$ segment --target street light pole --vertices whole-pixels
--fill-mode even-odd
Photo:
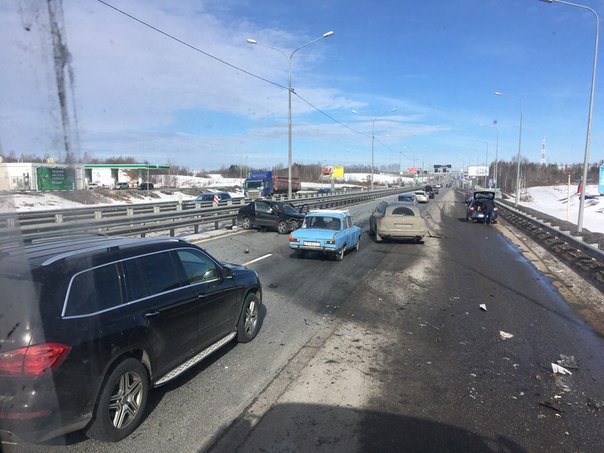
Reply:
[[[488,168],[486,173],[485,176],[484,186],[486,189],[487,185],[488,178],[490,167],[490,166],[488,163],[489,143],[488,141],[484,140],[483,141],[486,145],[486,149],[485,164]]]
[[[370,189],[373,190],[374,188],[374,152],[375,132],[375,122],[376,118],[374,118],[372,122],[372,146],[371,167],[371,184]]]
[[[284,50],[264,44],[259,43],[253,39],[247,39],[247,43],[266,47],[278,51],[285,55],[288,60],[288,199],[292,199],[292,94],[293,90],[292,85],[292,60],[295,53],[299,50],[324,38],[331,37],[334,33],[332,30],[323,34],[322,36],[308,42],[296,48],[288,55]]]
[[[495,190],[497,188],[498,170],[498,149],[499,135],[499,131],[497,125],[497,120],[493,120],[493,124],[494,125],[490,126],[496,129],[496,153],[495,157],[494,174],[493,181]],[[490,125],[481,124],[481,126],[488,126]]]
[[[591,87],[586,135],[584,159],[582,179],[582,189],[580,195],[580,201],[577,225],[577,231],[582,233],[583,218],[585,202],[585,197],[588,169],[589,149],[592,117],[595,86],[598,48],[599,34],[599,17],[595,10],[587,6],[579,4],[568,2],[561,0],[540,0],[547,3],[558,3],[576,7],[590,11],[595,17],[596,21],[595,42],[593,63]]]
[[[523,112],[523,100],[519,97],[496,91],[494,94],[500,96],[505,96],[513,98],[520,102],[520,115],[519,136],[517,162],[516,188],[515,205],[517,207],[519,202],[520,192],[520,166],[521,144],[522,134]]]

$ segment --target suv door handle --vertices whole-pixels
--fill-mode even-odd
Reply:
[[[198,299],[202,299],[207,297],[207,295],[205,294],[198,294],[197,297]]]
[[[153,311],[145,313],[145,318],[149,319],[154,318],[160,315],[160,311],[156,310],[154,311]]]

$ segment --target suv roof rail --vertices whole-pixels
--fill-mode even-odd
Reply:
[[[71,250],[57,254],[47,259],[41,263],[41,266],[47,266],[56,262],[62,259],[84,254],[104,249],[122,249],[141,244],[141,242],[150,243],[166,241],[179,242],[187,242],[180,238],[157,236],[158,237],[146,238],[107,237],[105,240],[92,244],[88,247]]]

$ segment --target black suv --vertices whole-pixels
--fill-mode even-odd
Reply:
[[[0,251],[0,289],[2,296],[0,319],[0,436],[5,439],[11,432],[24,439],[36,442],[85,428],[88,436],[105,441],[118,441],[129,435],[141,423],[150,388],[164,384],[193,366],[217,349],[235,339],[240,342],[252,341],[260,327],[259,311],[262,297],[262,289],[257,273],[243,266],[220,263],[200,248],[183,240],[172,238],[153,238],[141,239],[89,236],[37,244]]]
[[[302,211],[308,211],[306,204],[299,212],[291,203],[265,200],[258,200],[252,202],[247,205],[240,208],[238,212],[238,220],[242,225],[244,229],[249,229],[256,227],[276,229],[281,234],[286,234],[302,225],[305,215]]]

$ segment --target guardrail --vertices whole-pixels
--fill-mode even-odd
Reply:
[[[91,233],[110,235],[135,235],[143,237],[148,234],[162,232],[166,232],[173,237],[178,230],[187,229],[194,233],[210,224],[215,230],[225,223],[235,225],[239,208],[252,200],[242,200],[238,203],[223,202],[217,206],[202,207],[202,203],[192,201],[149,203],[130,205],[116,205],[16,213],[0,215],[0,244],[4,245],[22,242],[30,243],[34,241],[73,234]],[[406,191],[415,190],[415,188],[394,188],[388,189],[340,194],[332,194],[309,196],[297,196],[288,201],[296,207],[301,209],[305,204],[310,209],[332,208],[354,204]]]
[[[600,250],[598,244],[592,244],[585,242],[581,236],[572,236],[569,231],[565,231],[549,222],[540,220],[536,217],[512,206],[512,203],[502,200],[498,200],[498,205],[506,211],[508,216],[521,217],[522,220],[530,223],[536,227],[561,240],[584,253],[592,258],[604,263],[604,251]]]

